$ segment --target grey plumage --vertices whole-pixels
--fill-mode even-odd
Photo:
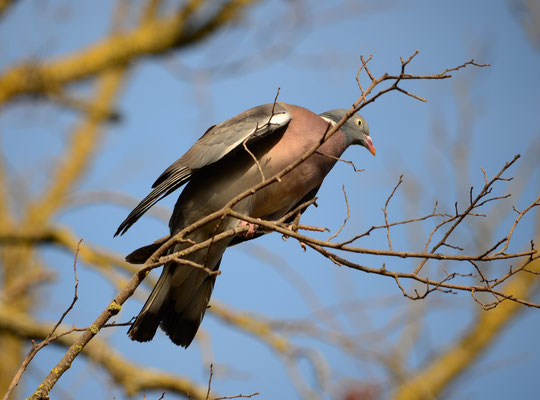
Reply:
[[[138,205],[118,227],[115,236],[123,234],[150,208],[157,202],[189,181],[193,172],[214,163],[235,150],[247,138],[246,146],[287,125],[290,120],[288,112],[278,102],[276,104],[266,104],[249,110],[220,124],[210,127],[203,135],[184,155],[165,170],[152,185],[153,191],[141,201]]]
[[[271,177],[297,159],[322,138],[329,126],[340,120],[347,110],[332,110],[318,116],[303,108],[279,102],[255,107],[211,128],[179,159],[166,169],[153,185],[153,189],[119,226],[116,235],[124,233],[152,206],[162,198],[187,183],[176,204],[169,223],[170,236],[227,204],[234,197],[260,182],[260,173],[252,157],[243,147],[244,143],[256,158],[266,177]],[[176,263],[168,263],[164,268],[159,280],[128,333],[133,340],[150,341],[160,325],[174,343],[187,347],[193,339],[202,320],[214,286],[215,276],[209,276],[205,271]],[[367,123],[362,117],[356,114],[314,154],[278,182],[273,183],[235,205],[234,210],[252,217],[271,220],[280,218],[299,204],[315,195],[323,180],[344,150],[351,144],[360,144],[375,154]],[[192,253],[186,258],[211,270],[217,270],[227,247],[247,239],[240,237],[217,241],[208,249]],[[187,239],[193,242],[200,242],[238,225],[241,221],[228,217],[219,222],[208,223],[190,234]],[[126,257],[129,262],[143,263],[169,236],[136,250]],[[190,243],[181,243],[170,249],[170,253],[189,247]]]

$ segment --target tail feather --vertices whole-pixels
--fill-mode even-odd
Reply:
[[[150,341],[154,336],[159,326],[171,339],[177,345],[188,347],[194,338],[203,318],[209,302],[215,281],[215,276],[209,276],[205,271],[194,269],[188,266],[168,264],[164,269],[155,287],[132,326],[128,331],[129,338],[142,342]],[[221,258],[214,269],[219,269]]]
[[[182,276],[183,280],[172,282],[171,285],[174,288],[171,292],[171,298],[174,303],[173,307],[177,312],[181,312],[187,308],[192,299],[197,293],[204,281],[208,278],[208,274],[204,271],[196,269],[190,268],[188,276]]]
[[[205,313],[215,282],[215,275],[209,275],[207,271],[173,261],[166,265],[155,287],[134,323],[128,332],[131,339],[139,341],[148,341],[152,339],[159,325],[176,345],[187,347],[193,340]],[[215,241],[208,249],[202,249],[186,256],[190,260],[214,271],[218,270],[222,256],[231,239]],[[129,256],[129,260],[141,260],[148,256],[155,246],[159,247],[167,238],[162,238],[155,243],[137,250]],[[189,238],[195,242],[201,242],[217,232],[214,225],[209,225],[193,233]],[[168,252],[177,252],[191,245],[190,243],[180,243]],[[221,228],[226,229],[231,225],[239,223],[236,221],[228,221],[222,224]]]
[[[153,243],[139,248],[128,254],[125,258],[126,261],[132,264],[144,264],[153,254],[155,252],[172,236],[168,235],[157,240]]]
[[[175,344],[185,347],[188,347],[194,338],[204,316],[214,287],[215,277],[212,276],[205,279],[191,296],[186,303],[181,303],[173,301],[174,304],[165,312],[160,326]]]
[[[170,296],[170,289],[169,274],[168,270],[170,267],[166,266],[155,286],[136,319],[128,331],[128,334],[131,339],[141,342],[150,341],[154,336],[161,321],[164,307]]]

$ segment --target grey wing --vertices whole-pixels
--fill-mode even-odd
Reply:
[[[120,225],[116,231],[115,236],[123,234],[149,209],[160,200],[180,187],[188,181],[194,171],[216,162],[232,152],[246,141],[248,144],[261,139],[287,126],[291,118],[289,111],[281,103],[270,103],[255,107],[217,125],[210,127],[203,135],[184,155],[165,170],[152,185],[153,190],[137,205]]]
[[[162,181],[159,185],[155,186],[153,190],[132,210],[126,218],[119,226],[114,236],[121,235],[125,233],[144,213],[160,200],[180,187],[188,181],[191,175],[191,170],[184,167],[176,170],[169,175],[166,180]]]
[[[155,187],[164,181],[176,170],[187,167],[193,171],[216,162],[237,148],[246,138],[248,144],[258,140],[286,126],[291,118],[287,109],[278,102],[258,106],[243,112],[232,118],[210,128],[204,134],[184,155],[165,170],[151,187]]]

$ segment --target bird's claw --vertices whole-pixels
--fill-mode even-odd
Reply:
[[[240,224],[241,227],[245,226],[249,226],[248,231],[243,234],[244,238],[249,239],[253,238],[257,229],[258,229],[259,225],[250,223],[246,221],[242,220]],[[260,218],[256,218],[259,220],[260,220]]]

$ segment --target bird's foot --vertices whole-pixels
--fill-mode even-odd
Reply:
[[[242,220],[240,223],[240,227],[247,226],[249,227],[247,232],[244,233],[244,238],[249,239],[253,238],[257,229],[258,229],[259,225],[250,223]],[[260,220],[260,218],[256,218],[259,220]]]
[[[289,223],[287,226],[287,228],[294,232],[298,232],[300,214],[298,214],[293,222]],[[306,252],[306,244],[300,240],[297,241],[300,245],[303,251]],[[285,235],[281,237],[285,240],[289,238],[289,236]]]

